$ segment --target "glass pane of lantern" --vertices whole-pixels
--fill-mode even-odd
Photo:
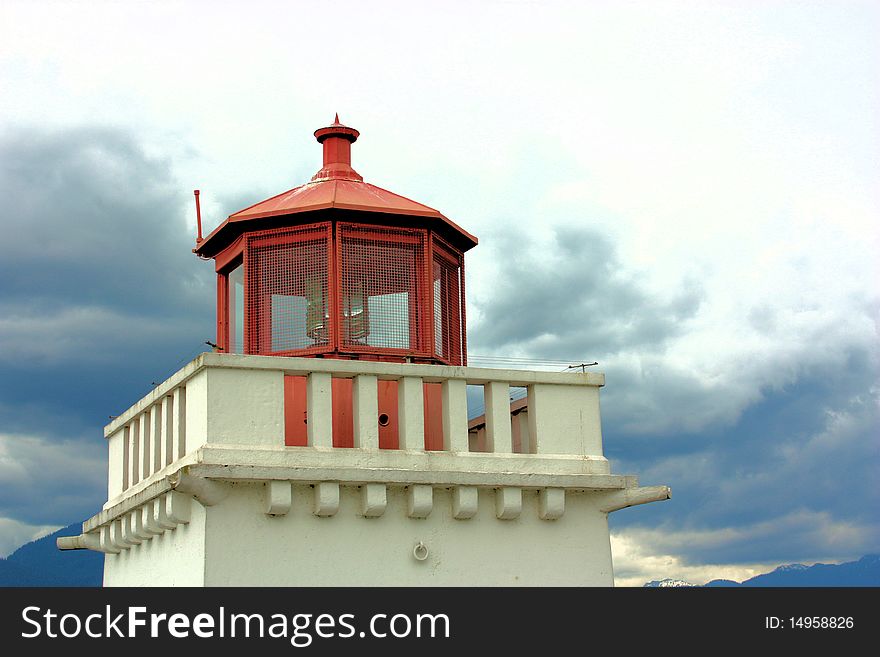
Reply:
[[[421,350],[419,327],[422,311],[418,302],[421,286],[419,273],[423,263],[425,236],[424,231],[383,227],[364,227],[347,224],[341,227],[342,243],[342,289],[340,321],[342,348],[369,347],[406,350]]]
[[[435,250],[432,269],[433,295],[434,347],[436,355],[454,364],[461,364],[462,344],[461,310],[460,269],[458,259],[450,249],[435,242]]]
[[[409,314],[409,297],[407,292],[377,295],[368,298],[368,309],[372,324],[372,330],[366,337],[366,345],[373,346],[404,349],[408,349],[410,345]]]
[[[271,329],[272,342],[271,347],[272,351],[288,351],[312,347],[314,343],[313,339],[307,334],[307,325],[306,321],[308,305],[308,300],[305,296],[285,295],[272,295],[271,301],[272,331]]]
[[[229,329],[229,353],[242,353],[244,340],[244,272],[243,265],[238,265],[228,276],[228,293],[227,306]]]
[[[329,316],[327,312],[328,282],[327,268],[329,231],[315,239],[324,229],[311,226],[264,232],[251,240],[248,261],[249,323],[248,344],[252,353],[262,354],[313,351],[325,348],[329,341]]]
[[[433,307],[434,319],[435,353],[442,357],[444,356],[443,343],[444,338],[443,329],[442,299],[441,290],[441,271],[436,259],[433,264],[433,291],[434,309]]]

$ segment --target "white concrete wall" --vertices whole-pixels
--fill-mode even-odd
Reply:
[[[282,370],[265,370],[209,368],[207,372],[207,439],[214,444],[267,445],[284,444],[284,375]],[[189,395],[187,401],[189,407]]]
[[[611,475],[603,453],[598,399],[603,376],[347,361],[203,354],[108,425],[110,480],[105,510],[84,524],[90,542],[105,550],[105,585],[386,586],[613,585],[607,512],[626,505],[662,499],[664,491],[637,489],[637,479]],[[284,447],[284,375],[309,376],[310,447]],[[331,377],[355,377],[353,412],[358,442],[364,449],[334,449],[330,440]],[[186,495],[186,476],[228,496],[191,504],[191,518],[168,524],[160,513],[134,522],[136,510],[151,500]],[[401,450],[377,450],[376,381],[399,380]],[[422,436],[422,382],[443,382],[444,452],[424,452]],[[464,390],[468,384],[487,386],[487,424],[480,442],[487,454],[469,453]],[[510,386],[529,387],[529,411],[517,414],[511,427],[508,393]],[[412,551],[421,542],[427,549],[427,558],[418,560]],[[522,443],[521,454],[511,454],[514,444]]]
[[[532,452],[542,454],[603,454],[599,405],[599,387],[536,384],[528,388],[528,411],[529,433],[534,445]]]
[[[178,525],[175,529],[166,531],[116,554],[105,554],[104,569],[104,586],[110,587],[131,586],[205,586],[206,555],[205,546],[206,509],[194,501],[191,506],[191,515],[188,523]]]
[[[557,520],[540,520],[538,491],[522,491],[522,512],[513,520],[499,520],[494,489],[479,489],[477,515],[465,520],[453,519],[452,491],[434,488],[432,512],[425,518],[409,518],[405,488],[387,488],[387,506],[380,517],[363,517],[362,493],[357,487],[341,486],[338,512],[329,517],[314,516],[314,488],[301,485],[293,486],[290,512],[276,517],[266,515],[266,485],[257,482],[238,485],[224,501],[207,509],[206,562],[205,584],[211,586],[349,586],[613,586],[613,578],[607,516],[598,510],[597,496],[584,492],[568,492],[563,516]],[[412,551],[420,541],[428,548],[427,558],[419,562]]]

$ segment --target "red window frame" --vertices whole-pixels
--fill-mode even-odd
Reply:
[[[436,359],[452,365],[466,365],[466,330],[464,272],[464,256],[441,238],[435,235],[432,240],[430,271],[431,281],[430,291],[431,301],[430,312],[432,341],[431,346],[432,355]],[[433,266],[436,260],[440,260],[456,273],[454,280],[441,269],[441,274],[446,280],[441,279],[441,293],[446,297],[440,301],[440,319],[443,345],[442,354],[436,350],[435,321],[435,310]]]
[[[229,353],[231,345],[229,331],[230,326],[228,300],[229,286],[228,277],[230,273],[243,263],[245,242],[244,237],[240,237],[215,257],[215,271],[217,275],[217,294],[216,343],[220,350]],[[244,289],[246,293],[246,281],[245,281]]]
[[[359,239],[394,245],[400,242],[417,246],[412,274],[412,286],[408,292],[409,330],[409,349],[370,345],[343,344],[338,328],[342,321],[341,295],[337,295],[336,306],[337,329],[336,340],[339,352],[355,354],[368,353],[378,353],[406,357],[427,358],[432,355],[426,325],[428,294],[424,275],[429,247],[429,231],[419,228],[387,226],[347,222],[337,222],[335,236],[335,254],[338,276],[334,283],[335,289],[341,291],[346,265],[343,253],[343,242],[346,237],[352,236]]]

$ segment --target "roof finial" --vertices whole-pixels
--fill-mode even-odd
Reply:
[[[351,157],[350,148],[352,143],[356,141],[360,134],[356,129],[340,124],[337,111],[334,119],[334,123],[329,126],[316,130],[314,134],[318,142],[323,145],[323,168],[313,176],[312,181],[328,179],[332,178],[362,181],[362,177],[351,168]]]

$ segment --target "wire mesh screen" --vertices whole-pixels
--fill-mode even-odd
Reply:
[[[432,269],[433,305],[434,352],[440,358],[456,365],[463,364],[464,344],[464,319],[462,309],[464,298],[462,286],[462,256],[443,243],[435,237]]]
[[[256,232],[248,237],[247,260],[247,352],[257,354],[288,353],[308,353],[326,351],[330,346],[330,304],[328,280],[328,265],[330,242],[330,223]]]
[[[338,231],[341,259],[341,297],[339,301],[340,342],[343,349],[366,350],[373,348],[404,350],[408,352],[424,352],[424,317],[423,300],[425,296],[422,276],[425,253],[426,232],[422,230],[339,224]]]

